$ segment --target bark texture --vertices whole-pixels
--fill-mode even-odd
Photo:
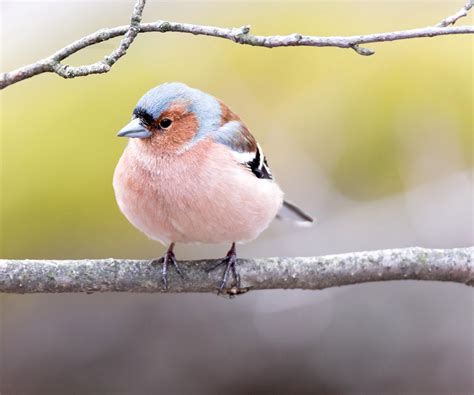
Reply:
[[[352,49],[357,53],[364,56],[369,56],[375,53],[372,49],[359,46],[372,43],[431,37],[449,35],[474,34],[474,25],[454,26],[457,21],[466,16],[473,5],[473,0],[468,0],[464,6],[456,13],[446,18],[434,26],[430,26],[408,30],[351,36],[338,36],[326,37],[306,35],[298,33],[287,35],[260,36],[250,34],[250,26],[244,26],[237,28],[218,27],[158,20],[151,23],[140,23],[146,0],[137,0],[132,13],[130,25],[102,29],[82,38],[68,45],[46,58],[12,71],[0,74],[0,90],[21,81],[43,73],[55,73],[64,78],[72,78],[109,72],[114,64],[124,55],[139,33],[154,32],[175,32],[202,35],[225,39],[241,44],[269,48],[295,46],[332,47]],[[71,55],[87,47],[123,35],[125,35],[118,48],[101,60],[89,65],[73,66],[62,63]]]
[[[474,286],[474,247],[450,249],[427,249],[414,247],[408,248],[350,253],[317,257],[284,257],[249,259],[238,259],[238,268],[241,278],[241,290],[231,287],[225,291],[229,294],[243,293],[250,290],[279,289],[295,289],[314,290],[352,284],[379,281],[403,280],[446,281]],[[169,273],[169,287],[166,291],[161,279],[161,266],[153,266],[148,261],[115,259],[111,259],[61,260],[0,260],[0,292],[12,293],[115,292],[216,292],[222,276],[222,269],[207,274],[205,269],[215,264],[216,260],[186,261],[178,262],[184,274],[184,280],[172,268]]]

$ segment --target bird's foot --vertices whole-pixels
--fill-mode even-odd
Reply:
[[[230,294],[238,294],[240,289],[240,276],[237,271],[236,264],[237,266],[237,258],[235,246],[235,243],[233,243],[231,248],[228,252],[225,258],[219,261],[214,265],[207,269],[206,268],[206,273],[214,270],[221,266],[225,266],[224,274],[223,275],[222,280],[218,289],[220,295],[227,287],[228,277],[231,272],[235,282],[235,284],[230,289]]]
[[[162,264],[162,280],[164,285],[167,290],[168,288],[168,268],[171,264],[182,279],[184,276],[177,263],[176,257],[173,251],[174,243],[172,243],[165,254],[160,258],[151,261],[151,265],[155,265]]]

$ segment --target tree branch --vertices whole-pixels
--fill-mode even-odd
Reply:
[[[408,30],[365,35],[324,37],[302,35],[298,33],[282,36],[260,36],[250,35],[250,26],[243,26],[239,28],[227,28],[163,21],[157,21],[153,23],[140,24],[142,11],[146,0],[138,0],[135,5],[130,25],[100,30],[80,39],[65,47],[48,57],[34,63],[0,75],[0,89],[39,74],[50,72],[55,73],[65,78],[71,78],[93,74],[108,72],[116,61],[124,54],[138,33],[153,32],[177,32],[208,36],[227,39],[240,44],[270,48],[293,46],[331,47],[350,48],[361,55],[368,56],[374,54],[373,50],[359,46],[363,44],[456,34],[474,34],[474,25],[454,27],[452,25],[472,8],[472,0],[468,1],[460,11],[445,19],[435,26]],[[74,67],[60,63],[65,59],[78,51],[87,47],[122,35],[126,35],[119,46],[113,53],[102,60],[93,64]]]
[[[274,289],[298,289],[313,290],[345,285],[379,281],[402,280],[447,281],[474,286],[474,247],[451,249],[427,249],[415,247],[410,248],[361,252],[315,257],[239,259],[238,263],[241,279],[241,291],[231,288],[226,291],[229,295],[253,290]],[[161,279],[161,267],[153,266],[147,261],[112,259],[93,260],[0,260],[0,292],[12,293],[115,292],[166,292]],[[222,271],[207,273],[205,269],[215,264],[215,260],[183,261],[178,263],[185,274],[184,280],[173,271],[169,273],[169,292],[215,292],[221,279]]]
[[[67,65],[63,65],[59,62],[65,58],[61,55],[62,49],[53,55],[50,64],[53,71],[57,74],[65,78],[70,78],[92,74],[104,73],[110,71],[110,69],[126,52],[140,31],[140,24],[146,0],[137,0],[134,7],[130,25],[128,26],[124,36],[119,45],[112,53],[104,58],[104,59],[93,64],[75,67]],[[69,50],[65,54],[68,56],[80,49],[75,50],[68,45]]]
[[[452,25],[454,25],[460,18],[465,17],[466,17],[469,11],[473,6],[473,0],[468,0],[464,6],[456,13],[446,18],[436,25],[436,26],[441,27],[446,27]]]

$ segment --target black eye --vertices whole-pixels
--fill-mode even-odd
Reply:
[[[169,128],[171,126],[172,122],[172,120],[168,118],[163,118],[159,123],[160,128],[165,129]]]

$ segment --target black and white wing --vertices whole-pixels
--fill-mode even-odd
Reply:
[[[232,149],[233,154],[237,161],[247,168],[258,178],[264,180],[273,180],[273,176],[266,158],[261,147],[243,123],[239,120],[235,119],[224,124],[213,137],[216,142],[223,144]],[[311,226],[315,219],[292,203],[284,201],[282,207],[277,215],[278,219],[290,221],[302,226]]]

